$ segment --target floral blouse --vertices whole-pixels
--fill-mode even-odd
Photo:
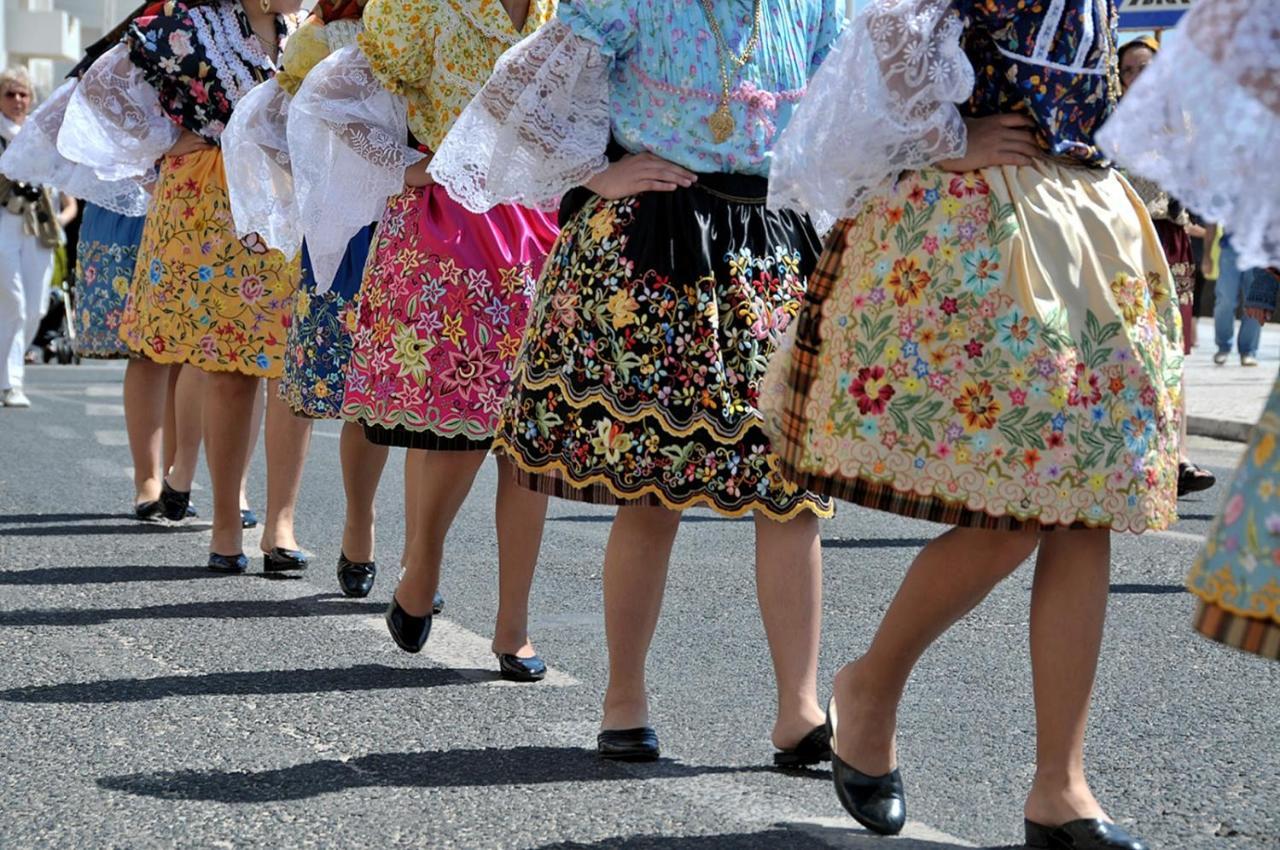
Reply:
[[[129,58],[159,95],[161,107],[174,122],[216,144],[236,103],[247,91],[275,74],[275,66],[255,36],[242,6],[235,0],[217,0],[207,5],[189,7],[178,0],[170,0],[158,15],[134,22],[125,37]],[[277,38],[282,48],[290,27],[284,17],[276,17]]]
[[[409,130],[417,140],[434,151],[467,104],[485,83],[502,53],[551,19],[556,10],[556,0],[530,0],[527,20],[523,31],[516,30],[501,0],[370,0],[364,11],[365,30],[357,40],[378,79],[386,89],[407,99]]]

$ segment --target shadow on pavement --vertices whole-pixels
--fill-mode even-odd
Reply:
[[[681,519],[681,523],[748,523],[753,521],[750,515],[735,517],[730,517],[717,514],[695,514],[685,511]],[[613,523],[614,514],[589,514],[582,515],[547,516],[546,522],[597,523]]]
[[[362,614],[381,613],[387,607],[384,602],[344,601],[322,602],[333,597],[329,594],[279,600],[242,600],[191,602],[139,607],[121,607],[101,609],[39,609],[0,611],[0,626],[68,626],[99,625],[118,620],[174,619],[219,619],[300,618],[331,614]]]
[[[13,524],[30,524],[60,522],[72,522],[129,518],[125,513],[108,514],[104,513],[50,513],[48,514],[0,514],[0,524],[8,523]]]
[[[1176,584],[1147,584],[1126,583],[1110,585],[1110,594],[1142,594],[1153,595],[1176,594],[1187,592],[1186,586]]]
[[[933,538],[853,538],[845,539],[822,540],[823,549],[858,549],[865,548],[869,549],[884,548],[920,548],[932,542]]]
[[[119,703],[157,700],[169,697],[254,695],[360,692],[405,688],[410,689],[482,683],[487,675],[495,681],[499,675],[493,671],[432,668],[400,668],[368,663],[354,667],[223,672],[194,675],[102,680],[90,682],[21,687],[0,691],[0,701],[23,703]]]
[[[234,576],[212,572],[202,567],[163,566],[137,565],[133,566],[69,566],[0,571],[0,585],[74,585],[149,582],[184,581],[210,579],[230,579]]]
[[[890,841],[861,829],[851,821],[847,829],[809,824],[780,823],[762,831],[690,836],[637,835],[604,839],[588,843],[570,841],[541,845],[536,850],[774,850],[785,847],[789,850],[829,850],[833,848],[880,848],[891,847],[895,850],[938,850],[960,846],[955,844],[908,837],[897,837]],[[1012,848],[987,848],[987,850],[1016,850]]]
[[[32,527],[16,527],[0,528],[0,537],[66,537],[96,535],[156,535],[179,534],[207,531],[211,527],[206,523],[188,523],[178,524],[146,523],[117,516],[119,523],[108,525],[104,524],[78,525],[69,524]]]
[[[709,774],[741,772],[741,768],[686,765],[666,759],[639,768],[602,761],[591,748],[525,746],[506,749],[495,748],[373,754],[343,762],[329,759],[266,771],[181,771],[137,774],[99,778],[99,787],[131,794],[168,799],[201,800],[231,803],[260,803],[304,799],[354,788],[399,787],[438,788],[504,786],[570,782],[625,781],[678,778]]]

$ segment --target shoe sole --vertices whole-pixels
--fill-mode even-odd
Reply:
[[[661,753],[648,751],[634,752],[605,753],[598,751],[597,755],[601,759],[609,761],[615,761],[631,763],[653,762],[659,760]]]

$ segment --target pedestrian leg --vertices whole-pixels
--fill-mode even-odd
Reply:
[[[499,600],[492,646],[493,653],[528,658],[535,654],[528,633],[529,599],[541,544],[548,501],[548,496],[521,486],[517,481],[515,467],[508,459],[499,456],[495,520],[498,544],[498,578]]]
[[[342,553],[354,563],[365,563],[374,561],[375,541],[375,500],[377,488],[389,454],[389,447],[374,444],[366,439],[361,424],[345,421],[341,430],[339,447],[345,498],[345,520],[342,538]]]
[[[227,556],[242,554],[243,531],[240,513],[240,493],[253,442],[251,429],[255,396],[261,393],[259,378],[233,372],[215,372],[206,376],[206,396],[203,411],[205,449],[213,500],[213,523],[210,552]]]
[[[298,550],[295,532],[295,517],[304,466],[309,447],[313,423],[311,419],[296,416],[279,394],[279,379],[267,381],[265,445],[267,468],[267,503],[261,550],[266,554],[275,549]]]
[[[124,404],[126,431],[134,469],[135,506],[159,500],[164,473],[163,458],[163,430],[169,374],[172,367],[154,362],[142,357],[129,359],[124,378]]]

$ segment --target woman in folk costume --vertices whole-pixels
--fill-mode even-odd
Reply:
[[[0,168],[28,182],[46,183],[86,202],[77,246],[76,303],[69,319],[76,327],[75,345],[78,356],[90,359],[130,358],[130,352],[118,333],[133,272],[150,194],[134,180],[103,182],[90,169],[71,162],[58,154],[57,141],[68,105],[82,75],[102,54],[118,43],[132,21],[161,9],[160,2],[139,9],[92,46],[52,96],[33,113],[24,133],[0,161]],[[138,519],[179,521],[195,513],[189,502],[189,489],[199,457],[201,385],[198,371],[177,366],[160,369],[144,361],[126,368],[124,401],[127,430],[135,477],[134,514]],[[195,409],[183,417],[184,431],[178,432],[176,408]]]
[[[310,73],[290,108],[289,133],[303,231],[319,285],[327,287],[349,238],[372,219],[380,221],[361,288],[353,351],[346,372],[343,417],[362,424],[371,442],[411,449],[406,460],[406,523],[411,533],[403,560],[405,569],[386,618],[393,639],[404,650],[417,653],[427,640],[436,603],[445,537],[488,451],[526,321],[530,292],[556,234],[551,216],[509,205],[481,215],[467,212],[427,175],[427,163],[462,109],[487,78],[502,53],[553,16],[554,0],[472,0],[444,3],[421,0],[373,0],[366,7],[358,46],[338,51]],[[517,487],[511,464],[500,460],[496,513],[499,559],[499,603],[493,646],[503,676],[529,682],[545,676],[545,664],[535,655],[527,633],[527,606],[546,508],[546,498]]]
[[[891,834],[903,828],[906,802],[894,748],[897,709],[911,670],[928,647],[1039,548],[1030,603],[1030,644],[1037,723],[1037,771],[1024,807],[1029,847],[1142,848],[1143,844],[1110,821],[1088,787],[1083,761],[1084,735],[1108,599],[1111,533],[1162,530],[1175,520],[1181,360],[1177,303],[1160,243],[1139,198],[1098,152],[1092,138],[1118,97],[1115,0],[1075,0],[1034,6],[1015,0],[878,0],[857,17],[775,150],[770,203],[841,215],[807,293],[791,347],[771,364],[764,414],[789,477],[798,484],[857,504],[955,526],[926,546],[914,561],[866,653],[837,673],[829,714],[836,792],[847,810],[868,829]]]
[[[217,143],[238,99],[255,85],[271,76],[297,0],[213,0],[199,6],[170,1],[155,16],[132,24],[122,44],[107,52],[84,76],[69,105],[58,145],[62,155],[93,168],[102,179],[151,179],[160,165],[120,334],[132,349],[156,364],[188,363],[205,371],[204,437],[215,505],[209,569],[241,573],[248,567],[241,545],[240,483],[250,454],[252,412],[260,378],[277,379],[282,373],[287,321],[298,276],[297,266],[255,236],[241,240],[235,236],[227,199],[222,153]],[[267,572],[297,570],[307,565],[293,538],[293,515],[305,447],[284,404],[269,404],[267,415],[268,517],[262,540]]]
[[[659,756],[658,738],[649,723],[644,666],[660,610],[670,553],[684,509],[703,505],[722,515],[755,515],[757,589],[777,676],[778,712],[772,735],[778,764],[814,764],[829,754],[816,694],[821,568],[817,518],[830,514],[830,503],[783,480],[756,411],[759,378],[782,330],[796,311],[820,247],[813,227],[804,215],[765,210],[767,162],[776,131],[786,123],[843,22],[835,0],[738,0],[734,2],[643,0],[564,0],[554,23],[507,55],[432,162],[431,173],[472,210],[511,200],[546,207],[572,189],[561,208],[562,235],[544,271],[496,445],[529,487],[566,498],[619,506],[605,556],[603,601],[611,667],[597,752],[604,758],[647,760]]]
[[[1129,171],[1158,183],[1206,219],[1220,222],[1231,235],[1242,269],[1280,266],[1280,165],[1275,154],[1280,131],[1280,16],[1271,0],[1200,0],[1166,39],[1165,48],[1137,82],[1099,137],[1104,149]],[[1280,427],[1280,385],[1278,381],[1231,485],[1227,500],[1190,575],[1189,588],[1200,599],[1194,626],[1208,638],[1272,659],[1280,659]],[[1265,311],[1252,306],[1256,319],[1275,312],[1275,275],[1259,274],[1249,300],[1269,304]]]
[[[308,72],[332,52],[355,43],[365,0],[324,0],[288,40],[278,74],[246,95],[235,111],[223,136],[229,199],[239,235],[258,233],[271,246],[293,258],[302,249],[302,282],[295,300],[286,348],[284,374],[279,391],[285,403],[308,429],[311,420],[339,418],[344,397],[344,371],[350,356],[357,309],[356,299],[372,239],[373,225],[369,223],[350,240],[331,287],[320,292],[301,238],[287,136],[288,106]],[[346,498],[346,519],[337,571],[340,589],[346,596],[366,597],[374,585],[374,498],[389,449],[366,441],[359,423],[346,423],[341,433],[340,452]]]

